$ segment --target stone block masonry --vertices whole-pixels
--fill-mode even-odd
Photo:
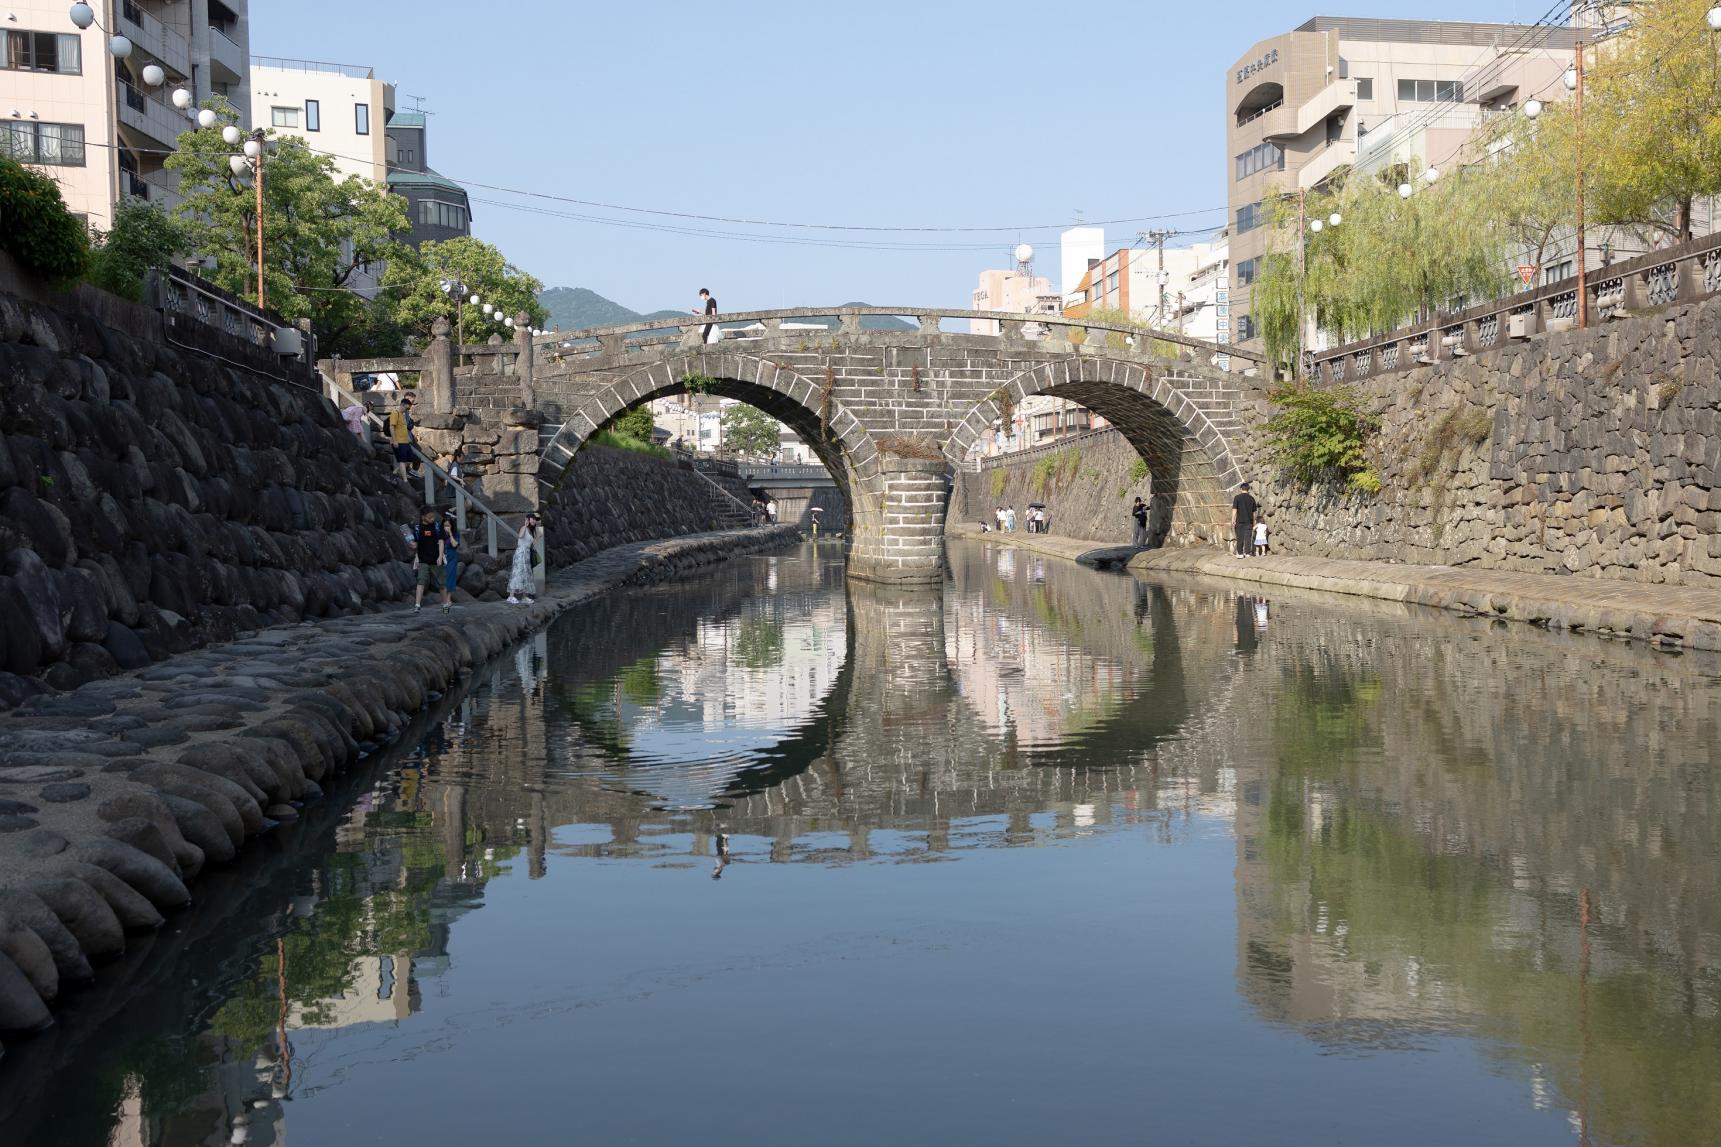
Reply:
[[[608,551],[553,579],[547,593],[532,606],[460,606],[450,615],[399,610],[326,619],[307,626],[279,627],[92,684],[68,695],[37,697],[0,720],[0,1032],[36,1031],[52,1022],[52,1006],[92,978],[94,964],[124,955],[132,937],[160,927],[169,914],[188,909],[191,882],[207,866],[227,863],[262,833],[300,832],[296,803],[312,802],[340,771],[401,736],[414,715],[473,670],[563,610],[617,585],[649,583],[739,555],[790,545],[799,538],[790,526],[660,540]],[[305,817],[329,816],[310,803]]]
[[[52,306],[0,293],[0,624],[0,709],[47,689],[68,689],[264,625],[340,615],[376,606],[411,590],[411,574],[400,526],[413,518],[415,502],[377,451],[358,443],[320,393],[162,340],[159,314],[106,297],[99,308],[75,297]]]
[[[1383,484],[1379,496],[1301,489],[1286,480],[1269,481],[1262,492],[1276,553],[1468,566],[1688,586],[1721,586],[1721,298],[1506,345],[1400,373],[1376,375],[1353,385],[1383,422],[1368,451]],[[1244,399],[1255,407],[1240,454],[1245,476],[1271,477],[1259,428],[1270,412],[1263,389]]]

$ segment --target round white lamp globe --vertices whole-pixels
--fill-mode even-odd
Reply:
[[[193,99],[192,93],[184,88],[176,88],[171,95],[171,100],[175,107],[182,109],[188,109]]]
[[[243,150],[246,157],[254,159],[258,157],[262,151],[262,144],[259,140],[253,139],[247,139],[243,146]]]
[[[1440,173],[1438,169],[1434,167],[1428,167],[1423,174],[1423,178],[1426,183],[1431,185],[1439,179]]]
[[[133,46],[129,38],[122,35],[114,35],[109,42],[109,50],[111,55],[118,59],[126,59],[132,54]]]
[[[1401,183],[1398,187],[1398,193],[1401,199],[1407,199],[1413,194],[1413,187],[1409,182]]]
[[[480,303],[480,295],[473,293],[468,300],[469,304],[476,305]]]
[[[1334,227],[1339,226],[1342,222],[1342,215],[1337,212],[1333,212],[1329,218],[1329,224]]]
[[[213,127],[218,121],[218,116],[214,110],[206,108],[198,111],[197,116],[197,121],[200,127],[205,128]]]
[[[1721,31],[1721,4],[1709,9],[1707,13],[1706,20],[1707,26],[1713,31]]]
[[[1014,250],[1014,254],[1015,260],[1019,263],[1027,263],[1033,258],[1034,252],[1033,247],[1025,242],[1017,246]]]
[[[239,144],[243,134],[240,129],[235,125],[230,124],[223,127],[222,132],[223,141],[230,146]]]
[[[487,316],[491,314],[495,309],[492,303],[483,303],[481,309],[483,314]]]
[[[161,86],[165,79],[165,71],[157,64],[148,64],[141,70],[141,77],[144,83],[151,87]]]
[[[1317,234],[1320,233],[1323,228],[1323,222],[1319,219],[1314,219],[1309,225],[1310,231]]]
[[[244,174],[248,166],[246,160],[241,156],[235,155],[229,157],[229,166],[232,173],[237,176]]]
[[[94,11],[88,3],[79,2],[72,5],[69,14],[71,22],[80,29],[88,29],[94,22]]]
[[[506,318],[505,321],[505,325],[510,328],[513,328],[515,325],[515,320],[512,318]]]
[[[1568,67],[1564,74],[1563,79],[1564,85],[1568,91],[1575,90],[1578,83],[1577,73],[1575,67]]]
[[[1543,105],[1541,101],[1535,99],[1531,99],[1525,103],[1523,110],[1526,117],[1533,120],[1539,117],[1543,109]]]

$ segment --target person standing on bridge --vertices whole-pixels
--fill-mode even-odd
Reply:
[[[699,292],[700,306],[694,309],[694,313],[715,316],[718,312],[718,305],[717,301],[708,289],[701,288]],[[716,323],[709,323],[702,328],[702,343],[711,344],[719,341],[720,335]]]
[[[1234,536],[1234,556],[1245,558],[1251,556],[1253,543],[1253,528],[1259,509],[1258,504],[1250,492],[1250,483],[1242,482],[1232,504],[1232,525]]]
[[[1145,548],[1147,544],[1147,526],[1149,513],[1147,505],[1138,495],[1134,500],[1131,512],[1134,522],[1132,541],[1132,546]]]

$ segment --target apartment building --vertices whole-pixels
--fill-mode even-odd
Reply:
[[[57,180],[68,206],[99,230],[111,227],[116,204],[123,195],[172,204],[178,179],[162,167],[199,103],[212,95],[224,95],[248,120],[250,99],[248,0],[95,0],[93,26],[80,30],[71,22],[65,0],[18,0],[7,5],[0,32],[5,48],[0,64],[0,113],[8,129],[0,139],[7,154]],[[130,44],[129,54],[117,58],[109,48],[116,35]],[[171,95],[181,88],[191,95],[190,109],[176,108]],[[144,78],[160,67],[163,82],[151,85]]]
[[[1228,69],[1225,77],[1231,268],[1230,304],[1233,342],[1258,345],[1259,335],[1249,309],[1249,289],[1269,244],[1264,222],[1268,196],[1316,189],[1339,169],[1382,170],[1403,163],[1415,168],[1451,162],[1487,115],[1508,110],[1533,96],[1546,100],[1565,95],[1560,81],[1582,28],[1487,23],[1320,17],[1253,45]]]
[[[428,116],[420,110],[396,110],[396,86],[380,80],[368,66],[258,56],[251,60],[253,99],[260,124],[280,134],[298,135],[316,150],[331,157],[342,174],[355,175],[384,186],[407,201],[411,229],[405,239],[413,245],[470,234],[470,203],[465,189],[431,169],[428,162]]]
[[[976,287],[971,294],[971,305],[973,310],[1002,311],[1030,314],[1058,313],[1057,297],[1047,278],[1035,276],[1025,269],[991,269],[980,272]],[[970,333],[986,335],[1000,334],[997,320],[970,319]]]

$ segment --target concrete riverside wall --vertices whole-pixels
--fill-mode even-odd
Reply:
[[[1134,470],[1141,455],[1118,430],[1108,429],[1076,435],[1064,441],[996,459],[987,460],[980,471],[959,470],[955,477],[948,525],[955,528],[994,523],[993,511],[1000,505],[1016,508],[1018,532],[1026,532],[1026,507],[1030,502],[1045,502],[1049,516],[1049,534],[1123,544],[1130,542],[1134,523],[1129,511],[1136,496],[1151,503],[1151,478],[1135,478]],[[1150,538],[1161,541],[1170,527],[1158,513],[1151,520]]]
[[[1299,488],[1286,479],[1271,480],[1259,427],[1271,413],[1262,388],[1246,397],[1256,408],[1238,463],[1245,477],[1254,477],[1269,520],[1275,553],[1460,565],[1700,586],[1721,585],[1721,298],[1559,333],[1352,384],[1383,422],[1368,451],[1384,485],[1376,497]]]
[[[193,901],[188,885],[207,865],[227,863],[260,834],[289,832],[299,817],[339,815],[310,804],[337,773],[408,731],[411,718],[464,676],[569,606],[616,586],[651,582],[743,554],[792,544],[799,536],[790,526],[707,534],[620,547],[556,577],[535,605],[465,605],[451,614],[370,613],[274,629],[185,655],[135,674],[94,682],[70,695],[43,698],[0,718],[0,1032],[37,1032],[52,1022],[51,1004],[93,977],[92,965],[124,955],[131,934],[148,933]]]
[[[48,689],[66,689],[260,626],[357,611],[410,590],[411,574],[399,525],[411,518],[413,501],[376,452],[359,444],[316,389],[301,387],[166,341],[158,313],[97,293],[82,293],[48,304],[0,292],[0,601],[0,709]]]

